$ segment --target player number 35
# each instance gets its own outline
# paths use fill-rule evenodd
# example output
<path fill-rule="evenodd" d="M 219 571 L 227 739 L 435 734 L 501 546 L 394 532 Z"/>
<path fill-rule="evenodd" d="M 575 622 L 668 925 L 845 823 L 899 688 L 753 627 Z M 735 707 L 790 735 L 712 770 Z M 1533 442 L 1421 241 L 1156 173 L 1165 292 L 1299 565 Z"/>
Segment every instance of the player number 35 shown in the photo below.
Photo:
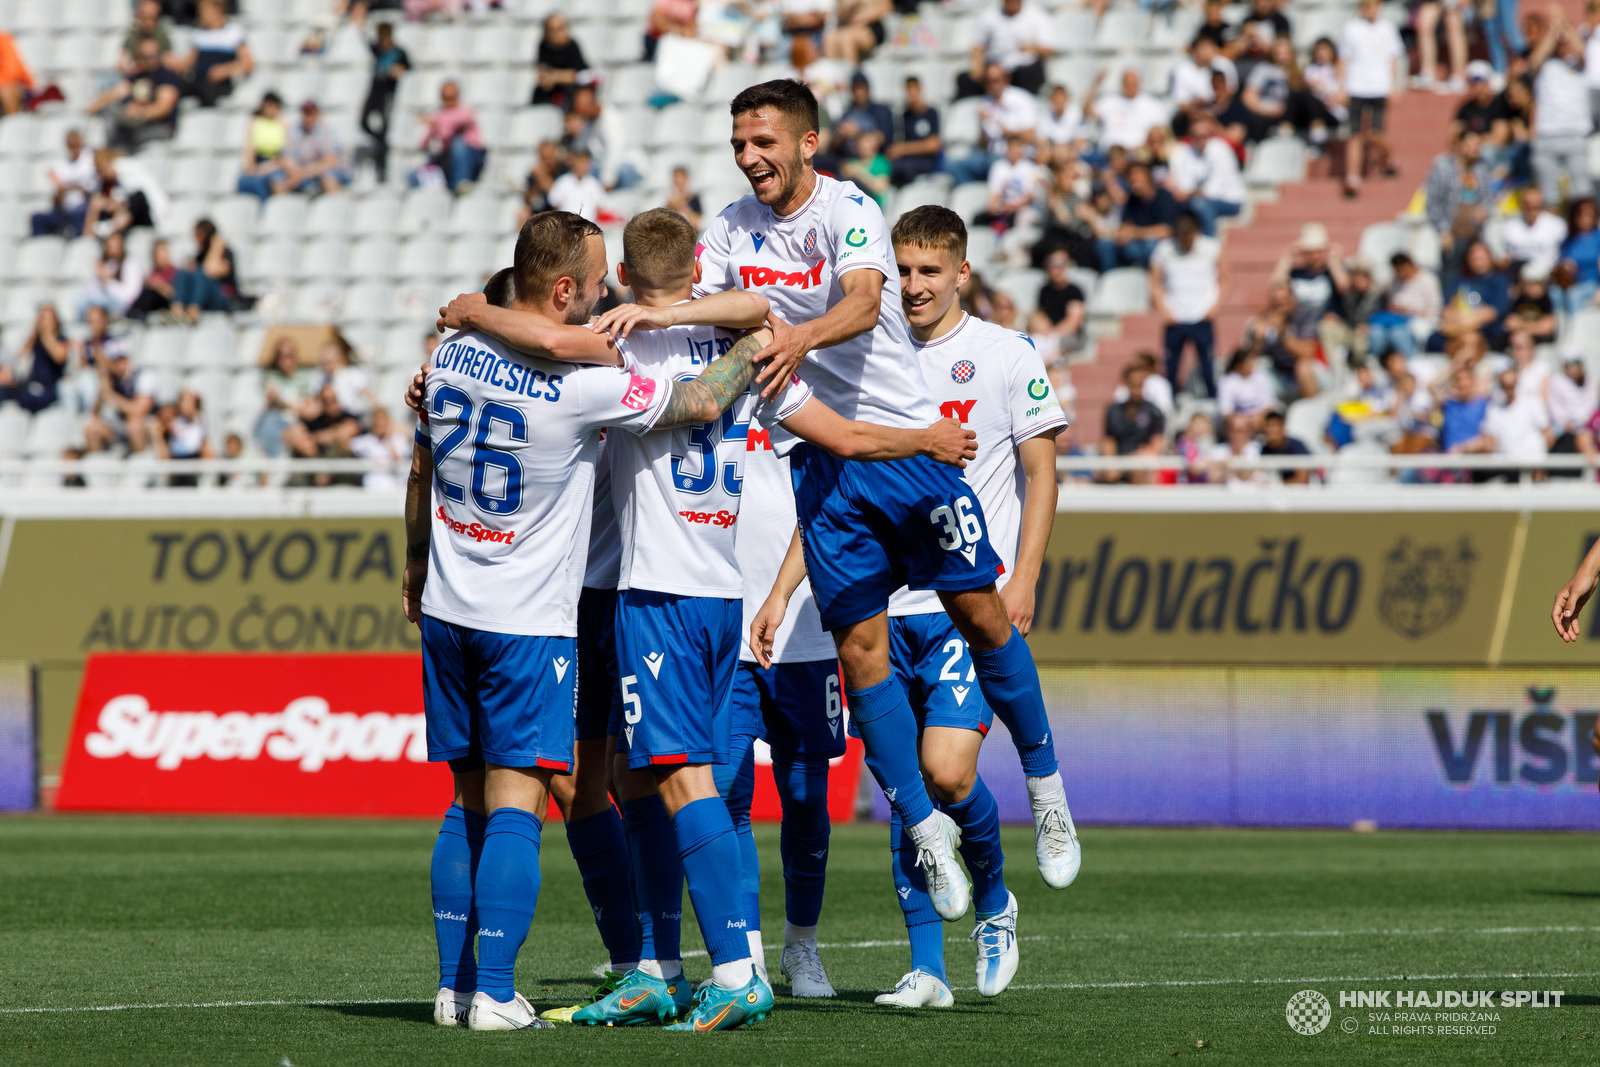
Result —
<path fill-rule="evenodd" d="M 973 513 L 971 499 L 965 495 L 955 501 L 954 506 L 941 505 L 933 509 L 929 515 L 930 521 L 941 528 L 940 548 L 946 551 L 959 550 L 963 544 L 977 544 L 983 536 L 979 517 Z"/>

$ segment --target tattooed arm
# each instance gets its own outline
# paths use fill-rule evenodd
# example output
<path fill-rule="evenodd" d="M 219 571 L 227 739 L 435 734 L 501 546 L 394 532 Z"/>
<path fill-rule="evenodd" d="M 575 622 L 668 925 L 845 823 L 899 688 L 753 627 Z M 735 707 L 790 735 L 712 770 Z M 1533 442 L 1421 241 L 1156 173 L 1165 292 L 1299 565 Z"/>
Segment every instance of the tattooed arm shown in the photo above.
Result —
<path fill-rule="evenodd" d="M 743 335 L 725 356 L 716 360 L 698 377 L 688 382 L 675 382 L 662 414 L 653 426 L 658 429 L 697 424 L 713 421 L 747 390 L 753 373 L 751 358 L 771 340 L 771 333 L 763 328 Z"/>
<path fill-rule="evenodd" d="M 421 622 L 420 602 L 429 567 L 431 520 L 429 512 L 433 471 L 432 450 L 418 443 L 414 448 L 412 468 L 408 477 L 404 515 L 406 538 L 406 563 L 403 575 L 402 595 L 404 616 L 413 624 Z"/>

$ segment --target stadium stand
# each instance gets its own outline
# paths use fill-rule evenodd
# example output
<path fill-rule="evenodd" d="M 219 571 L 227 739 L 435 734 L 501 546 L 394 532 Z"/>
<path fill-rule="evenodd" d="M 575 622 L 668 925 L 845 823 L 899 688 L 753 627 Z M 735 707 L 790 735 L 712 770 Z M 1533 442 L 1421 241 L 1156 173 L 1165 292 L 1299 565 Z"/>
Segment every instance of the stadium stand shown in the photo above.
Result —
<path fill-rule="evenodd" d="M 1293 438 L 1317 453 L 1340 446 L 1434 449 L 1447 396 L 1422 401 L 1465 346 L 1476 368 L 1478 398 L 1497 408 L 1495 369 L 1512 365 L 1508 335 L 1411 317 L 1413 406 L 1398 410 L 1389 370 L 1356 371 L 1383 353 L 1368 342 L 1374 312 L 1386 324 L 1394 252 L 1443 277 L 1447 306 L 1478 231 L 1492 249 L 1495 296 L 1533 310 L 1542 270 L 1558 328 L 1534 346 L 1534 364 L 1553 370 L 1560 354 L 1582 355 L 1583 380 L 1554 403 L 1568 423 L 1555 447 L 1593 451 L 1593 396 L 1600 349 L 1591 329 L 1597 252 L 1579 226 L 1551 263 L 1522 268 L 1517 192 L 1535 180 L 1576 201 L 1600 166 L 1600 142 L 1583 130 L 1576 171 L 1555 138 L 1519 127 L 1541 93 L 1548 116 L 1564 87 L 1513 53 L 1502 72 L 1476 62 L 1490 101 L 1468 117 L 1495 125 L 1476 228 L 1442 254 L 1437 205 L 1452 190 L 1449 165 L 1434 173 L 1469 71 L 1430 71 L 1388 116 L 1398 178 L 1370 177 L 1354 200 L 1341 196 L 1343 95 L 1320 39 L 1338 39 L 1356 7 L 1341 0 L 1266 1 L 1223 8 L 1221 59 L 1190 43 L 1212 32 L 1197 5 L 1028 3 L 1051 28 L 1050 37 L 1006 35 L 1000 2 L 898 3 L 879 45 L 852 71 L 839 57 L 855 47 L 832 33 L 785 35 L 776 18 L 705 20 L 690 37 L 646 41 L 649 0 L 463 2 L 375 12 L 362 26 L 335 16 L 333 0 L 236 0 L 200 27 L 156 20 L 167 64 L 154 74 L 136 69 L 140 25 L 128 0 L 0 0 L 0 22 L 32 73 L 19 110 L 0 119 L 0 459 L 37 461 L 41 472 L 84 449 L 88 416 L 108 403 L 84 316 L 90 303 L 105 306 L 132 366 L 119 388 L 148 390 L 152 419 L 193 391 L 210 454 L 251 457 L 259 449 L 265 343 L 278 327 L 335 327 L 379 405 L 399 417 L 401 385 L 421 358 L 436 306 L 507 264 L 519 218 L 552 205 L 583 211 L 602 223 L 614 262 L 628 215 L 667 202 L 704 222 L 748 190 L 726 147 L 728 98 L 761 78 L 800 76 L 818 91 L 828 118 L 820 168 L 869 185 L 890 219 L 921 203 L 946 203 L 968 219 L 974 280 L 963 302 L 970 312 L 1034 333 L 1078 429 L 1060 440 L 1063 452 L 1097 452 L 1127 363 L 1163 345 L 1144 264 L 1184 198 L 1217 226 L 1232 286 L 1214 316 L 1218 380 L 1252 320 Z M 1160 358 L 1143 395 L 1163 414 L 1162 454 L 1223 456 L 1227 435 L 1200 375 L 1165 382 Z M 117 158 L 103 149 L 150 124 L 120 101 L 87 115 L 110 87 L 143 77 L 148 92 L 179 85 L 175 132 L 141 131 L 136 152 Z M 58 309 L 68 358 L 52 371 L 34 325 L 42 303 Z M 1203 112 L 1217 117 L 1232 165 L 1205 154 L 1204 138 L 1178 139 Z M 1292 243 L 1331 246 L 1332 278 L 1280 260 Z M 1331 282 L 1344 293 L 1329 322 L 1301 307 Z M 1157 194 L 1129 200 L 1127 169 L 1150 166 Z M 313 369 L 301 387 L 305 421 L 320 420 Z M 1391 3 L 1378 16 L 1415 40 L 1407 9 Z M 1269 15 L 1288 19 L 1293 47 L 1272 45 Z M 1524 18 L 1535 55 L 1548 25 L 1542 13 Z M 221 62 L 232 90 L 191 80 Z M 580 151 L 593 156 L 593 175 L 560 174 Z M 1053 251 L 1071 256 L 1064 282 L 1045 275 Z M 1272 281 L 1288 281 L 1290 304 L 1271 308 Z M 910 77 L 929 110 L 905 113 Z M 122 260 L 104 254 L 111 232 L 124 234 Z M 1211 430 L 1180 442 L 1198 412 Z M 1344 279 L 1353 272 L 1373 294 L 1358 299 Z M 1275 315 L 1303 345 L 1278 343 Z M 1008 134 L 1024 141 L 1018 160 L 1007 159 Z M 82 133 L 82 151 L 64 150 L 69 130 Z M 1512 293 L 1508 269 L 1530 279 Z M 1109 244 L 1115 269 L 1096 271 Z"/>

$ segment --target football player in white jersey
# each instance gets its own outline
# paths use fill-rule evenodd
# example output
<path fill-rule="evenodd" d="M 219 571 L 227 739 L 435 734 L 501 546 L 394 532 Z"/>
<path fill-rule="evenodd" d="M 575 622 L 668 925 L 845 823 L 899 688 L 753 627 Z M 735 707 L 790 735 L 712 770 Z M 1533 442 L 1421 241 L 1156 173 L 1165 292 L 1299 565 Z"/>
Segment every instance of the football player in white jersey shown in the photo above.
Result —
<path fill-rule="evenodd" d="M 618 773 L 633 854 L 643 945 L 639 968 L 625 976 L 611 995 L 574 1013 L 574 1023 L 628 1025 L 681 1015 L 689 1006 L 676 940 L 685 877 L 713 964 L 713 975 L 682 1029 L 723 1029 L 757 1021 L 772 1009 L 771 991 L 755 966 L 759 944 L 739 881 L 726 875 L 745 866 L 728 805 L 719 799 L 714 767 L 730 763 L 728 713 L 742 621 L 743 583 L 734 553 L 743 455 L 751 423 L 787 442 L 791 430 L 836 454 L 867 460 L 926 455 L 959 467 L 971 454 L 968 435 L 951 419 L 923 428 L 889 428 L 840 418 L 793 378 L 775 403 L 765 403 L 751 391 L 729 417 L 683 432 L 615 438 L 608 445 L 622 546 L 616 632 L 623 714 L 617 726 L 619 757 L 626 752 L 627 769 Z M 619 274 L 644 307 L 664 307 L 645 327 L 670 324 L 696 273 L 694 230 L 678 213 L 659 208 L 635 217 L 624 234 L 625 262 Z M 727 351 L 732 339 L 714 328 L 679 326 L 636 332 L 616 348 L 640 373 L 691 372 Z M 521 330 L 528 316 L 498 314 L 476 299 L 447 308 L 511 343 L 540 342 Z"/>
<path fill-rule="evenodd" d="M 433 352 L 427 383 L 428 424 L 420 426 L 406 503 L 407 559 L 402 595 L 407 617 L 422 627 L 425 703 L 430 760 L 451 762 L 456 794 L 436 842 L 431 878 L 441 967 L 435 1022 L 481 1029 L 520 1029 L 545 1025 L 512 985 L 515 959 L 529 929 L 539 887 L 538 852 L 550 777 L 571 770 L 577 601 L 586 560 L 594 461 L 602 426 L 635 433 L 715 419 L 747 388 L 756 339 L 744 339 L 696 381 L 675 383 L 614 368 L 569 366 L 518 353 L 481 334 L 466 331 L 448 339 Z M 518 309 L 551 323 L 586 321 L 603 285 L 607 265 L 600 230 L 578 216 L 554 211 L 528 221 L 519 235 L 514 269 Z"/>
<path fill-rule="evenodd" d="M 1037 351 L 1026 337 L 967 316 L 959 307 L 959 291 L 969 276 L 964 223 L 948 208 L 929 205 L 901 215 L 892 233 L 906 315 L 923 371 L 943 412 L 978 432 L 979 454 L 964 475 L 977 491 L 1002 561 L 1001 596 L 1021 628 L 1031 627 L 1034 589 L 1053 521 L 1056 502 L 1054 437 L 1066 422 Z M 907 692 L 919 722 L 921 767 L 940 805 L 962 829 L 961 851 L 974 878 L 977 989 L 985 996 L 999 995 L 1014 976 L 1017 964 L 1016 900 L 1005 887 L 997 805 L 977 771 L 977 754 L 994 714 L 974 685 L 975 674 L 967 647 L 935 595 L 901 588 L 890 600 L 890 643 L 895 677 Z M 892 823 L 893 874 L 911 938 L 912 967 L 893 991 L 876 1002 L 899 1007 L 948 1007 L 954 1003 L 945 971 L 942 925 L 931 905 L 923 875 L 896 815 Z M 759 640 L 784 619 L 785 596 L 803 568 L 792 552 L 768 602 L 757 616 L 751 640 Z M 1064 838 L 1062 852 L 1076 855 L 1076 837 L 1063 794 L 1041 833 Z M 1058 772 L 1047 778 L 1028 777 L 1029 794 L 1061 786 Z M 1041 870 L 1048 871 L 1048 850 L 1039 845 Z M 1018 750 L 1027 760 L 1030 746 L 1018 739 Z"/>
<path fill-rule="evenodd" d="M 935 590 L 972 653 L 977 685 L 1017 736 L 1041 738 L 1041 757 L 1029 773 L 1056 769 L 1036 666 L 995 585 L 1001 562 L 986 534 L 983 511 L 974 491 L 955 473 L 917 459 L 860 466 L 803 445 L 791 457 L 801 544 L 821 619 L 837 643 L 852 722 L 865 742 L 868 765 L 916 845 L 934 908 L 948 922 L 961 917 L 970 902 L 970 888 L 954 854 L 960 832 L 948 817 L 934 809 L 915 757 L 916 719 L 904 692 L 890 674 L 887 606 L 894 589 Z M 848 417 L 865 417 L 891 425 L 924 425 L 938 411 L 910 345 L 887 228 L 876 204 L 857 188 L 817 174 L 811 162 L 817 146 L 817 102 L 807 87 L 794 81 L 771 81 L 746 89 L 733 100 L 731 146 L 754 192 L 723 211 L 705 232 L 697 293 L 739 289 L 759 291 L 771 302 L 774 340 L 759 357 L 769 362 L 758 377 L 768 394 L 796 371 L 829 407 Z"/>
<path fill-rule="evenodd" d="M 971 273 L 965 258 L 967 234 L 960 216 L 945 207 L 927 204 L 899 217 L 892 233 L 906 316 L 925 376 L 942 411 L 977 432 L 981 451 L 964 475 L 977 492 L 1004 568 L 996 585 L 1022 633 L 1031 628 L 1035 587 L 1053 523 L 1057 499 L 1055 436 L 1067 424 L 1039 353 L 1027 337 L 968 316 L 959 306 L 959 292 Z M 961 850 L 974 884 L 977 989 L 984 996 L 999 995 L 1015 975 L 1018 959 L 1016 898 L 1004 886 L 998 807 L 977 769 L 977 756 L 993 713 L 972 683 L 976 675 L 965 643 L 933 594 L 902 589 L 890 601 L 892 658 L 896 675 L 907 689 L 921 728 L 920 764 L 942 808 L 963 830 Z M 914 1007 L 950 1004 L 940 926 L 903 835 L 893 828 L 894 874 L 912 945 L 912 967 L 895 992 L 878 998 L 879 1003 Z M 1058 773 L 1028 778 L 1029 791 L 1061 793 L 1035 834 L 1040 868 L 1048 873 L 1053 853 L 1077 854 L 1076 838 Z M 1051 836 L 1065 838 L 1060 849 L 1047 848 Z M 1030 745 L 1017 739 L 1019 754 L 1028 759 Z M 1057 879 L 1069 883 L 1076 870 Z"/>

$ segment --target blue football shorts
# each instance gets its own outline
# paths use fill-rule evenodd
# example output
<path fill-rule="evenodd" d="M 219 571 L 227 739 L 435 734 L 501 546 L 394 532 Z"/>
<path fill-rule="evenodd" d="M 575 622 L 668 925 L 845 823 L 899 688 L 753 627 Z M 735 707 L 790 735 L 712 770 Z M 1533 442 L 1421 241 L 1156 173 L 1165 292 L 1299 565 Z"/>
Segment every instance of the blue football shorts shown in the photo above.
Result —
<path fill-rule="evenodd" d="M 636 770 L 688 763 L 725 763 L 728 758 L 731 731 L 733 684 L 739 654 L 742 607 L 741 600 L 677 595 L 631 588 L 617 594 L 616 639 L 620 702 L 617 751 L 627 755 L 629 768 Z"/>
<path fill-rule="evenodd" d="M 606 737 L 610 722 L 615 718 L 620 722 L 622 710 L 617 675 L 615 628 L 617 591 L 584 587 L 581 593 L 578 610 L 577 662 L 579 670 L 575 722 L 575 738 L 580 741 Z"/>
<path fill-rule="evenodd" d="M 754 662 L 740 661 L 734 687 L 734 732 L 754 728 L 755 735 L 768 742 L 775 758 L 816 760 L 838 758 L 845 752 L 844 702 L 837 658 L 807 662 L 777 663 L 764 669 Z"/>
<path fill-rule="evenodd" d="M 470 628 L 424 615 L 421 626 L 427 737 L 430 761 L 453 761 L 454 770 L 470 770 L 484 761 L 506 767 L 540 767 L 570 774 L 574 750 L 573 717 L 577 679 L 575 638 L 502 634 Z"/>
<path fill-rule="evenodd" d="M 886 609 L 891 594 L 900 587 L 956 591 L 982 588 L 998 578 L 1001 562 L 988 540 L 986 523 L 976 493 L 956 468 L 922 457 L 875 463 L 840 460 L 818 447 L 802 443 L 791 453 L 791 468 L 805 559 L 823 627 L 830 631 L 871 617 Z"/>
<path fill-rule="evenodd" d="M 892 673 L 905 690 L 921 731 L 928 726 L 975 730 L 986 737 L 994 716 L 980 689 L 968 646 L 946 613 L 940 612 L 890 618 L 890 653 Z"/>

